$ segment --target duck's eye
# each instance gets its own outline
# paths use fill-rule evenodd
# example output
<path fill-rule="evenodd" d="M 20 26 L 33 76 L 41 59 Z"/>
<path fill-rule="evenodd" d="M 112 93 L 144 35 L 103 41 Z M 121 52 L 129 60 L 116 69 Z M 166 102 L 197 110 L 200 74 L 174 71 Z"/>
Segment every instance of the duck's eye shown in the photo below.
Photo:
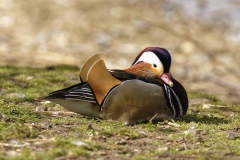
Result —
<path fill-rule="evenodd" d="M 154 66 L 152 67 L 157 68 L 157 65 L 155 64 L 152 65 Z"/>

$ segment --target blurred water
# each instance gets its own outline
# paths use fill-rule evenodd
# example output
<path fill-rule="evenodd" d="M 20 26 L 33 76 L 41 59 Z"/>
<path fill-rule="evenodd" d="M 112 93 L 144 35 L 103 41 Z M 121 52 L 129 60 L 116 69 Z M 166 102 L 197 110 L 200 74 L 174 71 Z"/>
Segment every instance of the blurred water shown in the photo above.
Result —
<path fill-rule="evenodd" d="M 201 21 L 203 23 L 215 23 L 218 25 L 225 25 L 225 27 L 228 27 L 230 31 L 234 33 L 239 30 L 240 22 L 240 1 L 238 0 L 194 0 L 196 1 L 188 0 L 183 1 L 175 0 L 169 0 L 165 1 L 165 4 L 168 9 L 171 9 L 178 8 L 182 14 L 183 13 L 186 17 L 197 19 Z"/>

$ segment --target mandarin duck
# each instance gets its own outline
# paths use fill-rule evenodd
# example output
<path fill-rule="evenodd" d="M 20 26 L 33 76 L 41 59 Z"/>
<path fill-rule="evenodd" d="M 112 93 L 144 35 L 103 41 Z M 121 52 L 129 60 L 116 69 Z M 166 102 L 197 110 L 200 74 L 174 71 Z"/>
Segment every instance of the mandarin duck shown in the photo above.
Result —
<path fill-rule="evenodd" d="M 81 83 L 51 93 L 43 99 L 52 101 L 66 108 L 71 111 L 87 116 L 100 118 L 104 120 L 114 120 L 122 122 L 126 125 L 131 125 L 140 122 L 164 119 L 175 119 L 180 118 L 186 114 L 188 107 L 188 99 L 187 94 L 183 86 L 178 81 L 174 79 L 170 72 L 171 62 L 172 61 L 171 54 L 166 49 L 157 47 L 149 47 L 142 50 L 129 68 L 123 70 L 107 69 L 104 60 L 104 54 L 97 54 L 91 57 L 82 67 L 79 75 Z"/>

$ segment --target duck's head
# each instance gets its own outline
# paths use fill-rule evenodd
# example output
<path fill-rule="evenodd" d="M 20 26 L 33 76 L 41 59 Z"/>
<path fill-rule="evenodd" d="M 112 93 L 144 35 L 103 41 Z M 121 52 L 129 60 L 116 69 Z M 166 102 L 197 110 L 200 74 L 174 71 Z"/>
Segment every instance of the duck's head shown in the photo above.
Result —
<path fill-rule="evenodd" d="M 165 83 L 171 87 L 173 86 L 173 83 L 171 79 L 170 69 L 171 65 L 172 58 L 171 55 L 166 49 L 157 47 L 150 47 L 146 48 L 142 51 L 140 53 L 136 58 L 129 69 L 131 68 L 132 71 L 137 74 L 141 76 L 148 76 L 154 78 L 160 79 Z"/>

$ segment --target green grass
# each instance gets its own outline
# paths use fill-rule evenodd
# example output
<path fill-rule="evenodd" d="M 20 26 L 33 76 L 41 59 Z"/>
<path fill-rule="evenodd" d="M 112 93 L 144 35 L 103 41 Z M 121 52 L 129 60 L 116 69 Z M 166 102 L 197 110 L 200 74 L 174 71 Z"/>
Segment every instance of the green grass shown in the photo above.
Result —
<path fill-rule="evenodd" d="M 79 70 L 77 67 L 63 66 L 57 66 L 44 69 L 16 68 L 12 67 L 1 67 L 0 70 L 0 153 L 0 159 L 51 159 L 63 157 L 67 159 L 88 159 L 94 158 L 113 159 L 117 158 L 138 160 L 143 159 L 209 159 L 232 159 L 240 158 L 240 137 L 229 141 L 228 136 L 231 132 L 240 136 L 240 120 L 239 105 L 231 106 L 220 101 L 211 95 L 193 92 L 188 92 L 189 98 L 194 101 L 194 99 L 209 99 L 210 107 L 204 109 L 202 103 L 190 107 L 186 116 L 182 119 L 176 121 L 175 123 L 171 121 L 165 121 L 158 123 L 142 123 L 132 126 L 125 126 L 118 122 L 100 120 L 70 113 L 62 107 L 55 104 L 44 104 L 34 100 L 38 97 L 44 96 L 53 91 L 78 83 L 79 80 L 78 75 Z M 47 107 L 47 112 L 37 112 L 36 107 Z"/>

